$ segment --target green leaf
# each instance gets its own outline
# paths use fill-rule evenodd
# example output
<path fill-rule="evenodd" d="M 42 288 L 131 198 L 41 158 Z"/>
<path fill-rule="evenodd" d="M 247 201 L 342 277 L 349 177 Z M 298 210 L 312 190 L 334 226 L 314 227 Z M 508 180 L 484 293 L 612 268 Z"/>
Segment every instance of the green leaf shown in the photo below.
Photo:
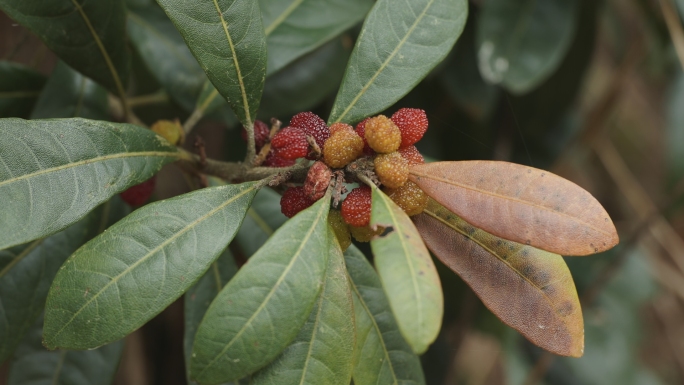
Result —
<path fill-rule="evenodd" d="M 126 21 L 124 4 L 122 0 L 99 1 L 55 0 L 0 0 L 0 7 L 7 15 L 33 32 L 53 51 L 70 66 L 117 94 L 122 95 L 126 87 L 130 62 L 130 56 L 126 46 L 125 25 Z"/>
<path fill-rule="evenodd" d="M 399 2 L 391 0 L 378 0 L 366 18 L 362 30 L 350 59 L 341 88 L 338 93 L 329 119 L 329 123 L 340 122 L 353 123 L 387 108 L 406 94 L 440 62 L 445 58 L 462 31 L 467 17 L 467 0 L 419 0 L 408 2 Z"/>
<path fill-rule="evenodd" d="M 119 199 L 113 199 L 92 212 L 81 220 L 59 233 L 27 244 L 0 251 L 0 363 L 9 357 L 36 319 L 42 313 L 50 285 L 62 263 L 77 249 L 87 241 L 105 229 L 107 224 L 124 215 L 128 208 Z"/>
<path fill-rule="evenodd" d="M 33 106 L 38 98 L 46 80 L 44 76 L 30 68 L 19 64 L 6 61 L 0 61 L 0 117 L 28 117 Z"/>
<path fill-rule="evenodd" d="M 262 94 L 266 71 L 266 46 L 258 2 L 253 0 L 217 0 L 198 2 L 189 2 L 182 0 L 157 0 L 180 32 L 192 52 L 215 87 L 227 100 L 243 125 L 249 126 L 253 124 Z"/>
<path fill-rule="evenodd" d="M 540 1 L 518 0 L 489 0 L 484 3 L 478 19 L 477 42 L 480 73 L 490 83 L 501 84 L 513 93 L 522 94 L 534 88 L 550 76 L 560 64 L 571 44 L 576 28 L 576 23 L 579 12 L 579 0 L 556 0 Z"/>
<path fill-rule="evenodd" d="M 355 332 L 355 328 L 352 298 L 342 252 L 335 236 L 329 236 L 329 261 L 322 289 L 308 319 L 293 342 L 287 347 L 279 357 L 252 377 L 251 385 L 295 385 L 312 384 L 349 385 L 351 379 Z"/>
<path fill-rule="evenodd" d="M 92 209 L 127 187 L 141 183 L 153 175 L 165 164 L 178 159 L 180 155 L 176 148 L 149 130 L 129 124 L 112 123 L 75 118 L 27 121 L 19 119 L 0 119 L 0 197 L 3 197 L 3 208 L 0 212 L 0 223 L 3 227 L 0 233 L 0 250 L 54 233 L 77 221 Z"/>
<path fill-rule="evenodd" d="M 264 188 L 259 191 L 248 211 L 242 226 L 236 236 L 236 241 L 245 256 L 249 257 L 258 251 L 280 226 L 289 219 L 281 213 L 280 200 L 281 196 L 273 190 Z"/>
<path fill-rule="evenodd" d="M 396 385 L 425 384 L 424 374 L 419 359 L 406 342 L 400 333 L 381 283 L 377 275 L 365 257 L 353 244 L 345 253 L 345 262 L 351 280 L 356 324 L 356 349 L 354 363 L 353 380 L 355 385 Z"/>
<path fill-rule="evenodd" d="M 124 345 L 123 341 L 118 341 L 94 350 L 82 351 L 68 351 L 64 350 L 52 351 L 47 351 L 41 343 L 42 329 L 42 316 L 32 328 L 16 352 L 9 371 L 8 385 L 33 385 L 56 384 L 85 385 L 108 385 L 112 382 L 120 360 Z"/>
<path fill-rule="evenodd" d="M 55 278 L 48 295 L 46 306 L 44 343 L 48 348 L 89 349 L 117 340 L 137 329 L 179 297 L 202 276 L 235 235 L 257 189 L 256 182 L 203 189 L 142 207 L 78 250 L 69 258 Z"/>
<path fill-rule="evenodd" d="M 436 338 L 440 329 L 444 310 L 442 289 L 438 274 L 429 252 L 423 242 L 421 236 L 408 215 L 389 198 L 377 188 L 373 186 L 372 199 L 371 226 L 383 226 L 389 233 L 371 240 L 371 244 L 375 265 L 388 297 L 391 307 L 403 336 L 417 354 L 422 354 Z"/>
<path fill-rule="evenodd" d="M 293 340 L 307 319 L 318 295 L 325 273 L 328 257 L 328 236 L 327 219 L 330 197 L 327 195 L 312 206 L 286 222 L 269 240 L 239 271 L 221 292 L 211 305 L 196 334 L 191 363 L 191 378 L 202 384 L 214 384 L 238 379 L 261 368 L 278 356 Z"/>
<path fill-rule="evenodd" d="M 313 50 L 362 20 L 373 4 L 371 0 L 259 0 L 267 42 L 268 58 L 268 74 L 274 73 L 301 56 Z"/>
<path fill-rule="evenodd" d="M 185 293 L 185 304 L 184 354 L 187 374 L 189 378 L 190 370 L 191 354 L 196 332 L 200 323 L 211 303 L 221 290 L 232 278 L 238 270 L 231 252 L 226 248 L 216 261 L 212 263 L 209 269 L 199 281 Z"/>
<path fill-rule="evenodd" d="M 66 63 L 58 62 L 42 92 L 31 115 L 31 119 L 64 118 L 81 117 L 91 119 L 104 120 L 109 119 L 107 91 L 96 83 L 70 68 Z"/>
<path fill-rule="evenodd" d="M 133 43 L 147 67 L 172 98 L 187 110 L 192 110 L 206 79 L 205 75 L 173 24 L 164 13 L 155 3 L 144 6 L 129 6 L 127 30 Z"/>

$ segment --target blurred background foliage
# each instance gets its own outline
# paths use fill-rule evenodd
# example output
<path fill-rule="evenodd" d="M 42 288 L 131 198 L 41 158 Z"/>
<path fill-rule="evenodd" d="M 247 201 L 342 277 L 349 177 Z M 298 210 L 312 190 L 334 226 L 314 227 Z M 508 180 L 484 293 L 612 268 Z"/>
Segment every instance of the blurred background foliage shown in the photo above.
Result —
<path fill-rule="evenodd" d="M 583 304 L 586 333 L 585 354 L 581 359 L 555 357 L 535 347 L 492 315 L 458 277 L 439 265 L 445 296 L 445 319 L 439 339 L 422 358 L 428 384 L 516 385 L 545 384 L 603 384 L 648 385 L 684 383 L 684 76 L 684 0 L 568 0 L 548 1 L 471 0 L 469 16 L 464 33 L 443 63 L 386 113 L 405 106 L 426 109 L 431 128 L 418 146 L 422 153 L 437 160 L 498 159 L 546 169 L 572 180 L 594 194 L 605 205 L 620 232 L 621 244 L 609 252 L 586 258 L 567 258 Z M 161 118 L 187 120 L 200 96 L 213 90 L 176 29 L 152 0 L 128 0 L 127 30 L 132 59 L 129 100 L 137 116 L 149 124 Z M 107 91 L 64 64 L 35 36 L 0 12 L 0 117 L 54 117 L 75 106 L 68 96 L 70 87 L 77 87 L 95 103 L 80 116 L 105 119 L 118 112 L 111 95 L 109 112 L 101 109 Z M 281 68 L 269 72 L 260 111 L 263 121 L 275 117 L 286 123 L 297 112 L 310 110 L 327 117 L 360 27 L 359 23 L 330 32 L 327 43 L 290 61 L 273 64 Z M 115 384 L 185 384 L 182 344 L 183 306 L 180 300 L 126 339 L 123 358 L 115 378 Z M 196 137 L 204 138 L 210 158 L 242 160 L 245 150 L 236 119 L 221 99 L 212 106 L 185 145 L 191 150 Z M 179 170 L 171 165 L 160 173 L 156 198 L 175 196 L 189 189 Z M 7 363 L 0 370 L 0 384 L 5 383 Z"/>

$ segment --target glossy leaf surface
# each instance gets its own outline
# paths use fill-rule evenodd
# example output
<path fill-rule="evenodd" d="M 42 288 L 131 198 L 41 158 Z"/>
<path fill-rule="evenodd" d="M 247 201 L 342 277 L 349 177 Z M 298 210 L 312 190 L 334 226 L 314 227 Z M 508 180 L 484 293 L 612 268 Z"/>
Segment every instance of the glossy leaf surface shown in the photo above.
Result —
<path fill-rule="evenodd" d="M 245 184 L 208 188 L 144 206 L 113 226 L 108 231 L 84 245 L 71 256 L 60 270 L 51 287 L 46 306 L 44 343 L 49 348 L 89 349 L 120 339 L 138 328 L 183 294 L 191 285 L 199 279 L 232 239 L 237 231 L 256 191 L 256 183 Z"/>
<path fill-rule="evenodd" d="M 513 93 L 524 93 L 532 89 L 548 78 L 559 65 L 570 47 L 576 28 L 576 24 L 579 11 L 579 0 L 556 0 L 538 1 L 516 0 L 489 0 L 484 3 L 478 19 L 477 41 L 480 72 L 486 80 L 494 84 L 501 83 Z"/>
<path fill-rule="evenodd" d="M 377 188 L 373 188 L 372 199 L 371 225 L 384 227 L 390 229 L 388 234 L 371 240 L 371 247 L 373 252 L 375 265 L 399 327 L 405 339 L 417 354 L 422 354 L 435 339 L 440 330 L 443 313 L 443 296 L 439 277 L 433 261 L 414 224 L 405 212 Z"/>
<path fill-rule="evenodd" d="M 261 368 L 278 356 L 294 339 L 307 319 L 318 295 L 324 276 L 328 258 L 328 237 L 327 218 L 329 207 L 329 194 L 312 206 L 286 222 L 240 270 L 221 292 L 211 305 L 196 334 L 191 363 L 191 378 L 202 384 L 214 384 L 238 379 Z"/>
<path fill-rule="evenodd" d="M 53 51 L 63 60 L 75 69 L 104 86 L 116 94 L 120 94 L 126 88 L 130 59 L 126 44 L 125 26 L 126 20 L 123 0 L 97 1 L 55 0 L 0 0 L 0 9 L 13 19 L 33 32 Z"/>
<path fill-rule="evenodd" d="M 343 256 L 335 236 L 331 234 L 329 238 L 328 266 L 321 291 L 308 319 L 293 342 L 273 362 L 252 376 L 251 385 L 297 385 L 312 384 L 349 385 L 351 379 L 354 347 L 355 343 L 355 325 L 352 298 Z"/>
<path fill-rule="evenodd" d="M 372 0 L 259 0 L 267 40 L 268 58 L 268 74 L 276 72 L 299 57 L 315 49 L 357 23 L 361 21 L 373 4 Z"/>
<path fill-rule="evenodd" d="M 356 324 L 356 347 L 354 361 L 353 381 L 355 385 L 417 385 L 426 384 L 420 361 L 400 333 L 378 275 L 362 253 L 353 245 L 344 253 L 347 270 L 352 282 L 352 291 Z"/>
<path fill-rule="evenodd" d="M 41 342 L 42 330 L 42 317 L 32 328 L 16 352 L 10 367 L 10 372 L 7 385 L 34 385 L 57 384 L 84 385 L 108 385 L 112 383 L 115 374 L 123 351 L 124 341 L 118 341 L 94 350 L 80 351 L 68 351 L 64 350 L 52 351 L 47 351 Z"/>
<path fill-rule="evenodd" d="M 45 86 L 31 114 L 31 119 L 64 118 L 81 117 L 90 119 L 105 120 L 109 118 L 107 92 L 104 88 L 72 69 L 66 63 L 59 61 Z"/>
<path fill-rule="evenodd" d="M 32 108 L 36 102 L 46 81 L 45 77 L 38 72 L 28 67 L 16 63 L 0 60 L 0 118 L 5 117 L 28 117 Z"/>
<path fill-rule="evenodd" d="M 582 312 L 573 280 L 569 270 L 561 256 L 494 236 L 472 226 L 431 199 L 427 210 L 413 218 L 429 249 L 447 266 L 459 275 L 469 285 L 488 308 L 505 323 L 517 330 L 532 342 L 555 354 L 579 357 L 584 353 L 584 334 Z"/>
<path fill-rule="evenodd" d="M 0 235 L 0 249 L 19 244 L 54 233 L 75 222 L 95 207 L 127 187 L 143 182 L 153 175 L 165 164 L 178 159 L 177 149 L 148 129 L 128 124 L 112 123 L 76 118 L 72 119 L 40 120 L 0 119 L 0 194 L 3 198 L 3 208 L 0 212 L 0 221 L 6 228 Z"/>
<path fill-rule="evenodd" d="M 577 185 L 550 172 L 512 163 L 496 161 L 462 161 L 458 162 L 440 162 L 418 165 L 411 168 L 410 179 L 416 183 L 431 197 L 473 225 L 502 238 L 529 245 L 563 255 L 586 255 L 607 250 L 617 244 L 618 236 L 614 226 L 606 211 L 592 195 Z"/>
<path fill-rule="evenodd" d="M 248 126 L 253 123 L 260 101 L 266 73 L 266 43 L 258 3 L 254 0 L 205 0 L 188 2 L 181 0 L 157 0 L 180 32 L 195 57 L 215 87 L 227 100 L 243 125 Z"/>
<path fill-rule="evenodd" d="M 129 6 L 127 30 L 133 43 L 147 67 L 172 98 L 187 110 L 192 109 L 206 79 L 204 72 L 195 59 L 173 24 L 159 7 L 152 3 L 146 6 Z"/>
<path fill-rule="evenodd" d="M 468 7 L 466 0 L 422 0 L 407 2 L 399 2 L 392 0 L 378 0 L 366 18 L 362 30 L 348 64 L 344 79 L 333 106 L 329 122 L 341 122 L 354 123 L 387 108 L 407 93 L 435 67 L 448 53 L 463 29 L 467 17 Z"/>

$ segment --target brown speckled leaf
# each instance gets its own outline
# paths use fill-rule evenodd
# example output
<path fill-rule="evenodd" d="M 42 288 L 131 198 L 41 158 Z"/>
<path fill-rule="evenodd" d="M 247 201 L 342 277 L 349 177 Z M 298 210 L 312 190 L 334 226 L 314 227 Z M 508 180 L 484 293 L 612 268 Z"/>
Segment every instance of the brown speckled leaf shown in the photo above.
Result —
<path fill-rule="evenodd" d="M 413 217 L 414 222 L 429 249 L 446 265 L 455 272 L 469 285 L 488 308 L 505 323 L 517 330 L 533 343 L 555 354 L 578 357 L 582 356 L 584 347 L 584 334 L 582 313 L 575 286 L 568 268 L 561 256 L 494 236 L 472 226 L 431 199 L 428 207 L 423 213 Z"/>
<path fill-rule="evenodd" d="M 612 222 L 605 210 L 592 195 L 577 185 L 550 172 L 512 163 L 496 161 L 463 161 L 459 162 L 439 162 L 412 166 L 410 178 L 434 199 L 475 226 L 503 238 L 563 255 L 586 255 L 604 251 L 611 248 L 618 243 L 618 235 Z"/>

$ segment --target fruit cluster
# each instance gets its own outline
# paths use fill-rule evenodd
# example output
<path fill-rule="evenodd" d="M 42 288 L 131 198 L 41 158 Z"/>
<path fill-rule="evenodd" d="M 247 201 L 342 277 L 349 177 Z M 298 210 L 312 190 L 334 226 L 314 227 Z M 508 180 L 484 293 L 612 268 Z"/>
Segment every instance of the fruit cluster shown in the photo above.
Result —
<path fill-rule="evenodd" d="M 293 164 L 297 158 L 317 160 L 310 169 L 304 186 L 291 187 L 285 191 L 281 200 L 281 211 L 290 218 L 320 199 L 333 181 L 333 169 L 342 169 L 354 162 L 362 159 L 371 164 L 373 176 L 381 183 L 384 192 L 409 215 L 415 215 L 423 211 L 428 201 L 427 195 L 416 185 L 408 180 L 410 165 L 424 163 L 424 159 L 414 145 L 424 134 L 429 126 L 425 111 L 418 109 L 402 108 L 389 118 L 383 115 L 367 118 L 354 127 L 343 123 L 334 123 L 329 128 L 321 118 L 309 111 L 295 115 L 288 126 L 277 132 L 271 141 L 271 149 L 264 165 L 276 166 Z M 331 210 L 329 220 L 344 250 L 350 244 L 352 235 L 358 241 L 366 242 L 379 233 L 381 229 L 374 230 L 369 226 L 371 210 L 371 190 L 369 186 L 362 185 L 351 190 L 342 203 L 340 211 Z M 268 130 L 260 131 L 255 125 L 255 137 L 257 149 L 264 145 Z"/>

